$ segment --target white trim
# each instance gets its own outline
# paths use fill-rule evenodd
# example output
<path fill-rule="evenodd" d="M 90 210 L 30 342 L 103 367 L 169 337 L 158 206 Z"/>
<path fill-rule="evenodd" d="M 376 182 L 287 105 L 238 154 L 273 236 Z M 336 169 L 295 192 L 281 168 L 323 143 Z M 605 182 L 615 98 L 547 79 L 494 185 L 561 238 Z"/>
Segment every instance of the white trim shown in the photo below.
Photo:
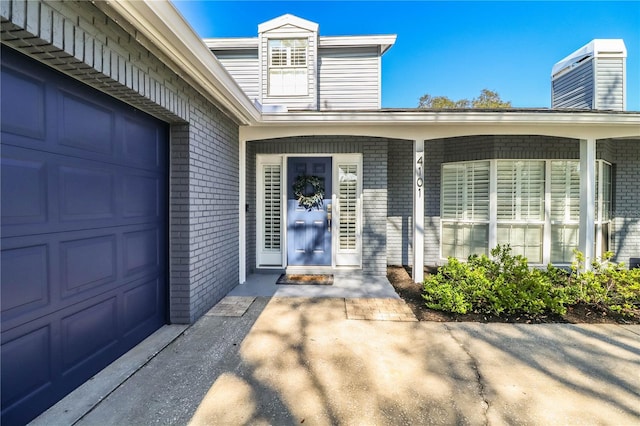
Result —
<path fill-rule="evenodd" d="M 585 270 L 591 270 L 591 263 L 594 259 L 595 227 L 595 195 L 596 140 L 594 139 L 588 139 L 584 140 L 580 140 L 580 211 L 579 236 L 579 250 L 584 254 L 585 260 Z"/>
<path fill-rule="evenodd" d="M 353 47 L 380 46 L 380 57 L 393 46 L 398 36 L 392 33 L 391 35 L 372 35 L 350 36 L 319 36 L 319 48 L 340 47 Z"/>
<path fill-rule="evenodd" d="M 246 282 L 246 202 L 246 140 L 240 136 L 239 141 L 239 283 L 241 284 Z"/>
<path fill-rule="evenodd" d="M 258 25 L 258 33 L 262 33 L 276 29 L 286 25 L 290 25 L 309 31 L 317 33 L 319 26 L 317 23 L 303 19 L 291 14 L 285 14 L 265 22 Z"/>
<path fill-rule="evenodd" d="M 355 153 L 353 154 L 334 154 L 332 164 L 332 187 L 332 216 L 332 267 L 339 267 L 362 268 L 362 192 L 364 175 L 363 170 L 362 153 Z M 338 236 L 339 230 L 340 212 L 338 196 L 339 190 L 339 164 L 349 164 L 356 165 L 358 173 L 357 179 L 356 200 L 356 247 L 355 251 L 340 252 Z"/>
<path fill-rule="evenodd" d="M 256 267 L 265 269 L 274 268 L 280 269 L 284 266 L 286 255 L 285 237 L 283 232 L 286 228 L 284 220 L 284 212 L 286 209 L 286 196 L 285 187 L 286 179 L 283 180 L 284 173 L 283 156 L 278 154 L 256 154 L 256 180 L 255 184 L 256 196 L 256 203 L 254 207 L 256 210 Z M 280 253 L 267 254 L 262 252 L 261 248 L 264 240 L 264 230 L 263 226 L 264 214 L 264 205 L 265 201 L 263 192 L 264 182 L 262 171 L 263 165 L 276 165 L 280 166 L 280 183 L 281 191 L 280 196 L 281 214 L 280 245 Z"/>
<path fill-rule="evenodd" d="M 424 177 L 424 166 L 426 162 L 425 155 L 424 140 L 414 140 L 413 171 L 413 228 L 412 232 L 413 236 L 413 260 L 412 277 L 414 282 L 419 283 L 423 282 L 424 278 L 424 215 L 425 193 L 426 189 Z"/>
<path fill-rule="evenodd" d="M 551 204 L 552 200 L 551 191 L 552 181 L 551 176 L 552 162 L 555 160 L 545 161 L 545 183 L 544 192 L 545 190 L 544 199 L 544 215 L 545 221 L 543 227 L 543 243 L 542 260 L 543 264 L 547 264 L 551 263 L 552 233 Z"/>

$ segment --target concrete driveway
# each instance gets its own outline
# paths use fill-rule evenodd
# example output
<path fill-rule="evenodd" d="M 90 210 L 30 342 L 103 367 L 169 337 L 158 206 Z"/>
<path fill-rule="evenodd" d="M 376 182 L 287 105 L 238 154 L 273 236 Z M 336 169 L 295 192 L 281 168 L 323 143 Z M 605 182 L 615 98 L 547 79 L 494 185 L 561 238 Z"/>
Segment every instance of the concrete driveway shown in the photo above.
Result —
<path fill-rule="evenodd" d="M 211 313 L 186 330 L 102 400 L 92 407 L 73 394 L 34 422 L 38 424 L 120 425 L 178 424 L 207 425 L 336 425 L 467 424 L 476 425 L 529 424 L 534 425 L 579 424 L 631 425 L 640 423 L 640 326 L 552 324 L 546 325 L 415 322 L 415 318 L 391 316 L 367 302 L 368 316 L 354 308 L 353 300 L 338 298 L 257 298 L 240 298 Z"/>

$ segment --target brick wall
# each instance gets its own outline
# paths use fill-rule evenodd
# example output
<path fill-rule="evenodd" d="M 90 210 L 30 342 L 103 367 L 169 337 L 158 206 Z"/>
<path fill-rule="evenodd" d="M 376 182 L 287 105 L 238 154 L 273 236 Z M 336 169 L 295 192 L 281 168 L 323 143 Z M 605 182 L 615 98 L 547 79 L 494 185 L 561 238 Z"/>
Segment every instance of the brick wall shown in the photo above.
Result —
<path fill-rule="evenodd" d="M 613 224 L 611 249 L 615 255 L 614 261 L 628 263 L 630 257 L 640 257 L 640 140 L 612 140 L 606 141 L 610 146 L 614 156 L 613 169 Z"/>
<path fill-rule="evenodd" d="M 161 119 L 171 124 L 170 151 L 170 281 L 170 321 L 176 323 L 192 323 L 238 283 L 238 126 L 170 68 L 171 61 L 142 36 L 121 20 L 117 23 L 90 2 L 72 2 L 4 1 L 0 2 L 0 16 L 2 23 L 2 42 L 52 67 Z"/>
<path fill-rule="evenodd" d="M 247 200 L 250 205 L 247 217 L 247 271 L 254 271 L 256 263 L 255 254 L 256 228 L 255 209 L 255 182 L 256 154 L 304 154 L 363 153 L 363 273 L 378 275 L 386 275 L 386 247 L 387 193 L 387 147 L 396 144 L 397 140 L 377 138 L 342 136 L 306 136 L 258 141 L 248 141 L 247 146 Z"/>
<path fill-rule="evenodd" d="M 412 246 L 413 224 L 412 220 L 413 210 L 413 141 L 399 141 L 389 144 L 387 171 L 388 180 L 387 227 L 387 265 L 411 265 L 413 253 Z M 428 192 L 429 188 L 426 174 L 429 170 L 425 170 L 425 188 Z"/>

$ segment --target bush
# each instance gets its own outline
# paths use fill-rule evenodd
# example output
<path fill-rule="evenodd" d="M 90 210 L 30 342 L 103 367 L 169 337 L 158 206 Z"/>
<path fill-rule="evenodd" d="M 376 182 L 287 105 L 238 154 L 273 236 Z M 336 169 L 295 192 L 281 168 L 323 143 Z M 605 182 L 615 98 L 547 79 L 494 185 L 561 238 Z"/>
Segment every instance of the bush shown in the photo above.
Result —
<path fill-rule="evenodd" d="M 572 264 L 570 282 L 567 287 L 571 303 L 583 303 L 595 306 L 605 310 L 609 309 L 627 316 L 633 316 L 635 311 L 640 309 L 640 268 L 628 270 L 623 263 L 609 262 L 614 255 L 610 252 L 605 253 L 601 259 L 591 262 L 591 270 L 583 272 L 585 259 L 582 253 L 576 251 L 576 261 Z"/>
<path fill-rule="evenodd" d="M 552 286 L 552 281 L 544 272 L 529 268 L 525 257 L 512 254 L 509 246 L 499 246 L 491 251 L 492 258 L 474 255 L 469 258 L 467 264 L 450 257 L 448 263 L 440 268 L 437 274 L 425 280 L 423 296 L 429 308 L 463 314 L 470 312 L 499 315 L 504 314 L 538 314 L 548 311 L 560 314 L 566 313 L 564 292 L 562 288 Z"/>
<path fill-rule="evenodd" d="M 640 269 L 628 270 L 623 265 L 610 262 L 612 254 L 607 252 L 601 260 L 592 262 L 592 271 L 584 272 L 584 256 L 576 251 L 576 260 L 569 271 L 549 265 L 545 271 L 529 267 L 525 257 L 512 254 L 509 246 L 498 246 L 491 251 L 491 258 L 485 255 L 471 255 L 466 263 L 450 257 L 447 264 L 439 268 L 438 273 L 425 279 L 423 297 L 428 308 L 462 314 L 470 312 L 495 315 L 508 314 L 523 314 L 534 315 L 546 312 L 565 314 L 567 306 L 582 303 L 617 312 L 624 315 L 633 316 L 640 308 Z"/>

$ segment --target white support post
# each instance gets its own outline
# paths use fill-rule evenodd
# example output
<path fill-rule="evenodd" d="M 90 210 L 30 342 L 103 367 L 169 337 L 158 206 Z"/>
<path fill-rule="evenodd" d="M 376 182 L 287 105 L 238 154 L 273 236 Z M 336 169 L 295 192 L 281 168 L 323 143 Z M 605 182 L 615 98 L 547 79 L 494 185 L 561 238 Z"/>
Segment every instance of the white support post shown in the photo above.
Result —
<path fill-rule="evenodd" d="M 239 283 L 242 284 L 246 282 L 246 141 L 244 137 L 240 137 L 239 142 Z"/>
<path fill-rule="evenodd" d="M 424 153 L 424 140 L 414 140 L 414 160 L 413 183 L 413 262 L 412 273 L 414 282 L 418 283 L 422 283 L 424 279 L 424 208 L 425 200 L 424 167 L 425 162 Z"/>
<path fill-rule="evenodd" d="M 580 140 L 580 213 L 579 236 L 579 250 L 585 255 L 585 269 L 590 271 L 592 262 L 594 258 L 596 190 L 595 186 L 596 148 L 596 139 Z"/>

